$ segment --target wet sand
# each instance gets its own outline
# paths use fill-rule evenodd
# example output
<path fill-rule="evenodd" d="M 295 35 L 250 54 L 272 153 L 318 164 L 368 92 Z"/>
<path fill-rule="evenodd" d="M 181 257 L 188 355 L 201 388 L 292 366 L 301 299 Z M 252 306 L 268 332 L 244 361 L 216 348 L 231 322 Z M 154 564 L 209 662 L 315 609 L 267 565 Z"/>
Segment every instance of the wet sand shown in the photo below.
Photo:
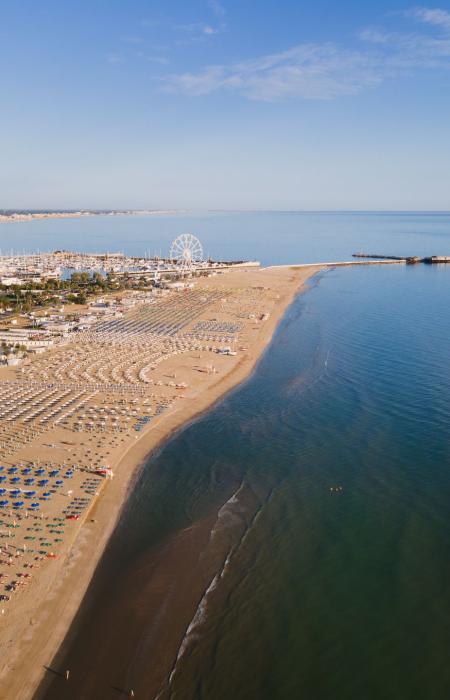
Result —
<path fill-rule="evenodd" d="M 53 672 L 48 672 L 35 698 L 63 698 L 69 700 L 78 700 L 97 697 L 114 698 L 118 693 L 128 693 L 132 687 L 137 697 L 152 698 L 158 696 L 164 698 L 170 676 L 180 650 L 180 643 L 214 574 L 213 562 L 202 561 L 202 553 L 207 547 L 214 521 L 213 517 L 196 522 L 192 527 L 175 534 L 147 552 L 134 563 L 119 580 L 108 580 L 108 564 L 103 562 L 99 576 L 95 577 L 83 604 L 83 616 L 76 620 L 62 648 L 50 665 Z M 63 677 L 65 651 L 71 641 L 89 622 L 90 612 L 101 595 L 101 610 L 95 609 L 96 624 L 80 654 L 70 655 L 71 682 L 66 683 Z M 114 629 L 110 629 L 113 614 Z"/>

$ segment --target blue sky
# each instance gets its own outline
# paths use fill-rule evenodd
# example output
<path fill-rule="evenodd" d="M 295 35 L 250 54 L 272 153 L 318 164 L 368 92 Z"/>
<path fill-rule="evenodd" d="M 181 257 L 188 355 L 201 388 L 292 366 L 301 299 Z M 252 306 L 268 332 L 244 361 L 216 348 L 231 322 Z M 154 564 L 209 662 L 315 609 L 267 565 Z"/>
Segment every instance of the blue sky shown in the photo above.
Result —
<path fill-rule="evenodd" d="M 0 112 L 0 208 L 55 207 L 103 207 L 283 209 L 450 209 L 450 4 L 424 5 L 398 1 L 274 0 L 146 0 L 17 1 L 2 5 L 0 29 L 0 81 L 2 100 Z"/>

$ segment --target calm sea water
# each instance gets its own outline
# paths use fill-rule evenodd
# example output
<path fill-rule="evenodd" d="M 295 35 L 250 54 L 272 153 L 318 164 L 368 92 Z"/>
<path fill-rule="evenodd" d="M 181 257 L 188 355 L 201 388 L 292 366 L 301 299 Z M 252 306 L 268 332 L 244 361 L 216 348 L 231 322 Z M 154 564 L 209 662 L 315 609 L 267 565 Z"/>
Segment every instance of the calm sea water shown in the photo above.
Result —
<path fill-rule="evenodd" d="M 197 213 L 167 216 L 103 217 L 82 219 L 50 220 L 0 225 L 0 250 L 5 253 L 13 249 L 17 251 L 49 251 L 57 249 L 85 250 L 90 252 L 121 251 L 134 255 L 155 254 L 167 255 L 172 239 L 181 233 L 190 232 L 197 234 L 203 243 L 206 254 L 218 259 L 259 259 L 264 264 L 331 261 L 349 259 L 352 253 L 359 251 L 399 255 L 420 255 L 447 254 L 450 249 L 450 214 L 446 214 L 282 213 Z"/>

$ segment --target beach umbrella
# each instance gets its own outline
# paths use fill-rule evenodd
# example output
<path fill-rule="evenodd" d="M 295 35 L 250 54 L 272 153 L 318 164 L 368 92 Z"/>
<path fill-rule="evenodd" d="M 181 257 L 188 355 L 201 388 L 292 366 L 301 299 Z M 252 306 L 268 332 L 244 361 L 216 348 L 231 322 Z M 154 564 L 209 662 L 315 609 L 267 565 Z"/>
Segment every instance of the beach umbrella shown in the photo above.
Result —
<path fill-rule="evenodd" d="M 18 468 L 16 467 L 11 467 L 8 471 L 9 474 L 13 474 L 17 472 L 18 470 Z"/>
<path fill-rule="evenodd" d="M 15 477 L 10 480 L 12 482 L 10 483 L 16 484 L 20 482 L 20 477 Z"/>
<path fill-rule="evenodd" d="M 8 506 L 9 502 L 8 500 L 1 500 L 0 503 L 0 507 L 2 507 L 3 508 Z"/>
<path fill-rule="evenodd" d="M 6 489 L 4 488 L 0 488 L 0 495 L 3 495 L 6 491 Z"/>
<path fill-rule="evenodd" d="M 57 486 L 59 486 L 63 484 L 64 483 L 63 480 L 58 480 L 55 482 Z"/>
<path fill-rule="evenodd" d="M 6 480 L 6 476 L 0 476 L 0 483 L 5 482 Z"/>
<path fill-rule="evenodd" d="M 17 496 L 21 493 L 20 489 L 13 489 L 15 490 L 11 490 L 10 493 L 13 496 Z"/>
<path fill-rule="evenodd" d="M 35 502 L 31 504 L 31 508 L 35 509 L 39 509 L 40 508 L 40 504 L 36 502 Z"/>
<path fill-rule="evenodd" d="M 48 479 L 44 479 L 40 481 L 39 482 L 39 486 L 46 486 L 49 482 L 49 480 Z"/>

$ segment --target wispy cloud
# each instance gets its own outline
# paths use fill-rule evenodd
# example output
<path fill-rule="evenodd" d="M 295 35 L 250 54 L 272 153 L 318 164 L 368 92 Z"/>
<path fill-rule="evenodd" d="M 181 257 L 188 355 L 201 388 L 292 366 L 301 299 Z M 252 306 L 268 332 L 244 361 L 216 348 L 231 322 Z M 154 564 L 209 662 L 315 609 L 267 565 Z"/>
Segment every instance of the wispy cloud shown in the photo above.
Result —
<path fill-rule="evenodd" d="M 209 25 L 204 25 L 202 28 L 203 33 L 207 35 L 213 35 L 219 33 L 219 30 L 216 28 L 212 27 Z"/>
<path fill-rule="evenodd" d="M 332 45 L 323 45 L 305 44 L 290 49 L 284 52 L 265 56 L 228 67 L 224 66 L 210 66 L 200 73 L 188 73 L 170 77 L 166 89 L 194 95 L 203 95 L 222 89 L 240 92 L 250 99 L 269 100 L 298 96 L 308 99 L 328 99 L 344 94 L 353 94 L 359 91 L 362 87 L 378 83 L 380 78 L 362 53 L 341 51 Z"/>
<path fill-rule="evenodd" d="M 408 15 L 422 22 L 439 27 L 447 31 L 450 31 L 450 12 L 438 8 L 433 9 L 422 7 L 417 7 L 406 13 Z"/>
<path fill-rule="evenodd" d="M 333 43 L 314 43 L 300 44 L 287 50 L 232 64 L 210 65 L 199 71 L 170 75 L 163 79 L 164 90 L 195 96 L 204 95 L 219 91 L 235 92 L 249 99 L 273 101 L 285 98 L 316 99 L 332 99 L 342 95 L 356 94 L 367 88 L 378 85 L 387 80 L 411 75 L 416 70 L 437 68 L 450 70 L 450 35 L 425 32 L 385 32 L 379 29 L 365 29 L 359 36 L 360 44 L 355 48 L 349 49 Z M 416 8 L 408 15 L 436 30 L 436 28 L 447 30 L 447 20 L 450 28 L 450 14 L 442 10 L 428 10 L 424 8 Z"/>
<path fill-rule="evenodd" d="M 226 14 L 226 10 L 225 8 L 219 0 L 208 0 L 208 5 L 212 12 L 218 17 L 224 17 Z"/>
<path fill-rule="evenodd" d="M 211 26 L 212 25 L 200 22 L 194 22 L 189 24 L 177 25 L 175 29 L 189 35 L 191 40 L 196 40 L 218 34 L 221 30 L 220 28 Z"/>

